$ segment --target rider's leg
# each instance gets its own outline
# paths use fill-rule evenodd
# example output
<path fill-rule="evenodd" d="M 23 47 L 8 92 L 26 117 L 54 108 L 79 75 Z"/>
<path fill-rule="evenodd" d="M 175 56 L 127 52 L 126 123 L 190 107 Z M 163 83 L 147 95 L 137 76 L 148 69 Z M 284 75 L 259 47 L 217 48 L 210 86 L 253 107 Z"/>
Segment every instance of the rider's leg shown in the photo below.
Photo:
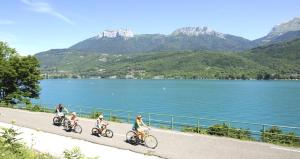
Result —
<path fill-rule="evenodd" d="M 145 135 L 143 131 L 137 131 L 138 137 L 140 140 L 144 141 L 144 137 Z"/>
<path fill-rule="evenodd" d="M 141 140 L 144 141 L 145 133 L 143 132 L 141 132 Z"/>
<path fill-rule="evenodd" d="M 136 134 L 139 139 L 141 139 L 141 133 L 138 131 L 136 131 Z"/>
<path fill-rule="evenodd" d="M 74 129 L 76 125 L 76 121 L 72 121 L 71 123 L 72 125 L 72 129 Z"/>

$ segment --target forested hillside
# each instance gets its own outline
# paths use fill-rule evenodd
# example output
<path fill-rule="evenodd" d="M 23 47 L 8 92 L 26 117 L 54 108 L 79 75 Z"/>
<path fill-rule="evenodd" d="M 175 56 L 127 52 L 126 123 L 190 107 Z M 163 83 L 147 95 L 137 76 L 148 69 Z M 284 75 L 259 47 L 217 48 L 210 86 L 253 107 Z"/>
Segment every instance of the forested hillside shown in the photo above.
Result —
<path fill-rule="evenodd" d="M 40 60 L 51 64 L 42 63 L 42 70 L 50 75 L 58 77 L 76 77 L 121 78 L 168 78 L 191 79 L 290 79 L 299 78 L 300 70 L 300 39 L 291 41 L 255 48 L 245 52 L 238 53 L 205 51 L 187 52 L 172 52 L 140 54 L 114 55 L 93 53 L 82 53 L 78 51 L 62 55 L 58 53 L 56 54 L 57 60 L 49 58 Z"/>

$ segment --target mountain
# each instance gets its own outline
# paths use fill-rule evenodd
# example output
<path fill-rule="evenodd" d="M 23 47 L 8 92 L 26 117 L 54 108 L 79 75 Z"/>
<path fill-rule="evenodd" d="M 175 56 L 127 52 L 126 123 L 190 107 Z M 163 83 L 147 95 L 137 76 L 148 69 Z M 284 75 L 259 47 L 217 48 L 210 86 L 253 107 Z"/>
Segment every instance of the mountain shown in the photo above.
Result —
<path fill-rule="evenodd" d="M 265 36 L 256 40 L 255 40 L 252 42 L 256 45 L 263 45 L 281 42 L 292 40 L 299 38 L 300 38 L 300 17 L 297 17 L 287 22 L 274 26 L 270 32 Z"/>
<path fill-rule="evenodd" d="M 213 30 L 207 27 L 185 27 L 174 30 L 170 35 L 158 34 L 135 34 L 129 29 L 106 30 L 88 39 L 82 41 L 66 49 L 54 49 L 36 54 L 35 56 L 40 60 L 42 71 L 52 75 L 67 76 L 71 75 L 89 77 L 93 76 L 108 77 L 115 75 L 120 78 L 133 74 L 141 78 L 150 78 L 161 75 L 170 78 L 176 77 L 181 78 L 256 78 L 259 74 L 261 78 L 268 74 L 268 78 L 274 75 L 279 75 L 275 78 L 299 78 L 300 70 L 299 65 L 300 40 L 296 40 L 300 37 L 300 19 L 299 17 L 285 23 L 275 26 L 267 36 L 251 41 L 237 36 L 221 33 Z"/>
<path fill-rule="evenodd" d="M 272 44 L 251 49 L 249 52 L 244 54 L 243 56 L 248 58 L 249 59 L 254 61 L 261 65 L 269 68 L 273 70 L 282 74 L 300 74 L 300 39 L 296 39 L 291 41 Z"/>
<path fill-rule="evenodd" d="M 47 66 L 42 63 L 42 70 L 47 73 L 51 77 L 96 77 L 107 78 L 111 77 L 124 78 L 161 78 L 208 79 L 256 79 L 291 79 L 300 78 L 300 38 L 292 41 L 258 47 L 244 52 L 238 53 L 211 51 L 195 51 L 173 52 L 138 54 L 112 54 L 86 53 L 78 52 L 68 53 L 64 56 L 56 52 L 51 52 L 59 59 L 52 62 L 54 67 Z M 53 59 L 42 56 L 44 59 L 39 60 L 48 62 Z"/>
<path fill-rule="evenodd" d="M 134 35 L 132 31 L 127 29 L 110 30 L 106 30 L 98 35 L 91 38 L 85 40 L 74 45 L 69 48 L 70 50 L 74 50 L 86 52 L 96 52 L 113 54 L 136 53 L 156 52 L 177 51 L 205 50 L 222 51 L 238 51 L 245 50 L 251 48 L 251 45 L 249 40 L 239 37 L 227 34 L 219 33 L 213 30 L 206 27 L 186 27 L 175 30 L 172 34 L 168 35 L 156 34 L 146 34 Z"/>

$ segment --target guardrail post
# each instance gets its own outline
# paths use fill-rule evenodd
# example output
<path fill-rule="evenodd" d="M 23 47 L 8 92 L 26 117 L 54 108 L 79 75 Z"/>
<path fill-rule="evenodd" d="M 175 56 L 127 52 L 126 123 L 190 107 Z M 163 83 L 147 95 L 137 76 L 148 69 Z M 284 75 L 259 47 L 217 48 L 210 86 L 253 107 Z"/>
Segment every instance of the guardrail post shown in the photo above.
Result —
<path fill-rule="evenodd" d="M 83 117 L 82 116 L 81 113 L 82 115 L 82 110 L 80 106 L 79 111 L 79 117 Z"/>
<path fill-rule="evenodd" d="M 172 131 L 174 127 L 172 126 L 174 126 L 173 122 L 174 124 L 174 116 L 172 114 L 171 119 L 171 129 Z"/>
<path fill-rule="evenodd" d="M 200 133 L 200 121 L 201 120 L 197 119 L 197 133 Z"/>
<path fill-rule="evenodd" d="M 265 125 L 263 123 L 262 128 L 262 132 L 263 130 L 262 134 L 263 132 L 262 139 L 263 143 L 265 140 Z"/>
<path fill-rule="evenodd" d="M 109 116 L 109 121 L 113 120 L 112 119 L 112 111 L 110 111 Z"/>
<path fill-rule="evenodd" d="M 128 111 L 127 118 L 127 122 L 130 123 L 130 113 Z"/>
<path fill-rule="evenodd" d="M 150 126 L 151 122 L 150 123 L 151 118 L 151 114 L 149 112 L 148 114 L 148 126 Z"/>
<path fill-rule="evenodd" d="M 227 122 L 228 129 L 227 130 L 227 136 L 229 136 L 230 124 L 230 122 Z"/>
<path fill-rule="evenodd" d="M 93 114 L 92 118 L 96 118 L 96 109 L 94 107 L 93 112 Z"/>

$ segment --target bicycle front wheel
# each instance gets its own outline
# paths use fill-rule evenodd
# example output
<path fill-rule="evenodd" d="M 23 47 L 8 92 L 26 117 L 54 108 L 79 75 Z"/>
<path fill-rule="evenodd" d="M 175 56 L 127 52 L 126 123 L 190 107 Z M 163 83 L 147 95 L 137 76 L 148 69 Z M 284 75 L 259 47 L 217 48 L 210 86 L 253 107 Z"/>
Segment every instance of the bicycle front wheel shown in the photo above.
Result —
<path fill-rule="evenodd" d="M 145 145 L 149 148 L 155 149 L 157 147 L 158 143 L 157 139 L 155 139 L 157 138 L 151 135 L 149 135 L 145 137 Z"/>
<path fill-rule="evenodd" d="M 113 136 L 113 131 L 109 129 L 107 129 L 105 133 L 105 136 L 109 138 L 112 138 Z"/>
<path fill-rule="evenodd" d="M 77 133 L 81 134 L 82 132 L 82 127 L 80 125 L 76 125 L 74 128 L 74 131 Z"/>

